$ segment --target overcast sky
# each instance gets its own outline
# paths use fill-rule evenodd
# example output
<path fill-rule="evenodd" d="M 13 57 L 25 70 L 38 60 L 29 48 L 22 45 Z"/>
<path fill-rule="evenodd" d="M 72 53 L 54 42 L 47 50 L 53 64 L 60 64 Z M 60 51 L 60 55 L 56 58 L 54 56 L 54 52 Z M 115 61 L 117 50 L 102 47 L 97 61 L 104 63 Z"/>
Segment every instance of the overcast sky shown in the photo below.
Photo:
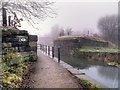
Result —
<path fill-rule="evenodd" d="M 83 32 L 88 29 L 89 29 L 91 33 L 99 33 L 97 26 L 97 23 L 99 19 L 100 18 L 104 16 L 109 15 L 117 14 L 118 12 L 118 3 L 113 0 L 108 1 L 104 2 L 94 2 L 96 1 L 90 2 L 90 1 L 88 2 L 85 0 L 87 2 L 74 2 L 77 0 L 71 0 L 68 2 L 69 1 L 65 2 L 56 2 L 53 7 L 54 7 L 57 13 L 57 14 L 56 18 L 48 18 L 44 21 L 42 21 L 38 24 L 40 25 L 35 25 L 35 26 L 40 29 L 38 30 L 37 30 L 33 28 L 31 27 L 33 26 L 28 25 L 27 22 L 23 21 L 22 24 L 22 29 L 28 30 L 30 34 L 35 34 L 40 36 L 44 36 L 46 34 L 50 32 L 52 27 L 57 24 L 58 25 L 65 28 L 70 27 L 71 27 L 73 31 L 78 32 Z"/>

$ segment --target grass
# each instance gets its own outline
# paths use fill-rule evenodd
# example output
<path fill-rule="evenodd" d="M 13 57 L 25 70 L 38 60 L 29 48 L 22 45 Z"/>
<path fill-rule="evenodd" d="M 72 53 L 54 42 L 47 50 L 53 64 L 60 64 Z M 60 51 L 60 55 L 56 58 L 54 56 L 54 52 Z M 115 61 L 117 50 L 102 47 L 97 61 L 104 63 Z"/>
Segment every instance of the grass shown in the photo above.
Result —
<path fill-rule="evenodd" d="M 82 84 L 86 87 L 84 88 L 88 88 L 88 90 L 101 90 L 99 85 L 98 87 L 96 84 L 92 84 L 90 81 L 81 79 Z"/>
<path fill-rule="evenodd" d="M 116 67 L 120 68 L 120 64 L 116 62 L 108 62 L 108 65 L 116 66 Z"/>
<path fill-rule="evenodd" d="M 79 50 L 83 52 L 105 52 L 118 53 L 116 52 L 120 51 L 120 49 L 116 48 L 103 47 L 89 47 L 85 46 L 79 49 Z"/>

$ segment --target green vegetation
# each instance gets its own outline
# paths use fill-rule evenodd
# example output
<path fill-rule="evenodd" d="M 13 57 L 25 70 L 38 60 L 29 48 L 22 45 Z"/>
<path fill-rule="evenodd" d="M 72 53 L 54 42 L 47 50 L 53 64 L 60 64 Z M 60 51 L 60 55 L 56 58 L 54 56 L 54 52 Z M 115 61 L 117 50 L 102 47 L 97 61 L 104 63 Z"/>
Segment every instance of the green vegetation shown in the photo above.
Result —
<path fill-rule="evenodd" d="M 97 84 L 92 84 L 90 81 L 86 80 L 81 80 L 82 83 L 85 88 L 88 88 L 88 90 L 101 90 L 100 87 L 100 86 L 95 85 Z"/>
<path fill-rule="evenodd" d="M 29 70 L 29 68 L 32 65 L 32 62 L 36 61 L 37 60 L 37 53 L 32 50 L 32 47 L 29 46 L 28 38 L 29 36 L 28 36 L 29 35 L 27 31 L 24 30 L 18 30 L 18 29 L 7 29 L 6 31 L 5 29 L 0 30 L 2 31 L 2 38 L 4 42 L 2 42 L 2 55 L 0 59 L 0 65 L 1 67 L 0 67 L 0 72 L 2 72 L 2 86 L 0 85 L 0 87 L 3 87 L 3 88 L 18 88 L 21 87 L 21 84 L 22 84 L 23 80 L 25 78 L 24 75 L 26 75 L 28 73 Z M 20 41 L 21 39 L 25 39 L 26 40 L 26 42 L 21 43 L 21 41 Z M 37 40 L 31 44 L 34 45 L 35 48 L 37 47 L 35 46 L 37 43 L 36 44 Z M 24 48 L 22 48 L 23 46 L 24 45 L 25 49 Z M 30 52 L 25 52 L 31 50 Z M 23 44 L 23 45 L 20 45 L 20 43 Z M 18 45 L 15 44 L 19 43 Z M 18 42 L 19 40 L 20 42 Z M 25 43 L 25 46 L 24 43 Z M 18 51 L 20 51 L 18 52 Z M 8 40 L 8 41 L 7 41 Z M 28 42 L 28 43 L 27 42 Z M 26 44 L 27 43 L 27 44 Z"/>
<path fill-rule="evenodd" d="M 8 29 L 6 30 L 2 29 L 2 36 L 5 36 L 13 34 L 18 32 L 18 30 Z"/>
<path fill-rule="evenodd" d="M 83 52 L 105 52 L 118 53 L 116 52 L 120 51 L 120 49 L 116 48 L 112 48 L 104 47 L 91 47 L 83 46 L 85 47 L 81 47 L 79 50 Z"/>
<path fill-rule="evenodd" d="M 120 64 L 114 61 L 115 62 L 108 62 L 108 65 L 115 66 L 120 68 Z"/>
<path fill-rule="evenodd" d="M 120 60 L 119 62 L 118 58 L 120 54 L 120 52 L 119 54 L 120 49 L 116 48 L 102 47 L 91 47 L 83 46 L 85 47 L 78 48 L 74 50 L 73 50 L 71 55 L 75 56 L 76 57 L 80 57 L 85 58 L 92 61 L 92 60 L 95 61 L 100 61 L 112 66 L 116 66 L 116 67 L 120 68 Z"/>
<path fill-rule="evenodd" d="M 30 61 L 34 61 L 35 60 L 35 56 L 33 52 L 28 52 L 30 53 L 26 52 L 21 52 L 23 53 L 9 53 L 3 56 L 2 60 L 1 58 L 2 66 L 2 84 L 3 88 L 19 88 L 23 80 L 24 74 L 26 74 L 26 71 L 30 68 L 28 68 Z"/>

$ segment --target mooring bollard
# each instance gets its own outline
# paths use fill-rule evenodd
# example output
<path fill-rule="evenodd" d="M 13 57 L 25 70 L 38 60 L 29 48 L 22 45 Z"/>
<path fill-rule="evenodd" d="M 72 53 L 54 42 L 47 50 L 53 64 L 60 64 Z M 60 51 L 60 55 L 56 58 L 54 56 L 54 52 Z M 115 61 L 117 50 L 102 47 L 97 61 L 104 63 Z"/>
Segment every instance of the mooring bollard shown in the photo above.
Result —
<path fill-rule="evenodd" d="M 52 47 L 52 58 L 54 58 L 54 47 Z"/>
<path fill-rule="evenodd" d="M 60 48 L 58 48 L 58 63 L 60 63 Z"/>

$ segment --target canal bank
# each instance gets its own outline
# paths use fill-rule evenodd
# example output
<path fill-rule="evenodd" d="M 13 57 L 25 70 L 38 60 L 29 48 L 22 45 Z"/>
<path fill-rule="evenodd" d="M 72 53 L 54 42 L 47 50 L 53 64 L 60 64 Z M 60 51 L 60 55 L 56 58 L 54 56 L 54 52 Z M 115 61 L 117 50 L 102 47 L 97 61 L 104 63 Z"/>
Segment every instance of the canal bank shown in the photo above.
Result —
<path fill-rule="evenodd" d="M 84 47 L 72 49 L 73 50 L 69 51 L 73 53 L 68 53 L 71 55 L 75 57 L 81 58 L 82 57 L 86 59 L 89 59 L 91 61 L 99 61 L 107 64 L 110 65 L 118 67 L 120 67 L 120 60 L 117 58 L 120 57 L 120 53 L 118 51 L 120 50 L 117 48 L 110 48 L 106 47 L 108 48 L 100 47 L 88 47 L 84 46 Z"/>
<path fill-rule="evenodd" d="M 98 61 L 90 61 L 86 59 L 82 58 L 77 58 L 70 56 L 68 56 L 64 55 L 66 56 L 61 56 L 61 60 L 62 60 L 66 63 L 70 65 L 74 68 L 80 69 L 78 70 L 81 72 L 86 74 L 84 75 L 79 75 L 83 78 L 87 78 L 89 81 L 88 77 L 89 78 L 91 78 L 90 80 L 93 81 L 95 81 L 95 84 L 97 81 L 99 85 L 99 82 L 104 89 L 104 86 L 110 88 L 117 88 L 118 86 L 119 79 L 118 76 L 119 68 L 112 66 L 110 66 L 102 62 Z M 83 77 L 84 76 L 86 77 Z"/>
<path fill-rule="evenodd" d="M 108 88 L 108 87 L 97 81 L 87 75 L 83 72 L 82 71 L 81 69 L 77 68 L 75 68 L 71 65 L 67 63 L 62 60 L 61 59 L 59 65 L 60 65 L 64 68 L 72 75 L 79 81 L 77 82 L 81 82 L 79 83 L 84 85 L 82 81 L 85 80 L 87 81 L 94 86 L 98 88 Z M 44 52 L 42 52 L 43 54 L 48 56 L 51 58 L 52 58 L 52 55 L 49 56 L 50 55 L 48 55 Z M 54 57 L 54 59 L 53 60 L 58 63 L 58 58 Z M 52 52 L 51 51 L 51 53 L 52 53 Z M 94 87 L 93 86 L 93 88 L 94 88 Z"/>
<path fill-rule="evenodd" d="M 81 72 L 83 71 L 78 68 L 75 68 L 72 66 L 66 63 L 62 60 L 60 62 L 60 65 L 67 69 L 70 73 L 74 76 L 81 82 L 82 80 L 86 80 L 92 84 L 99 88 L 108 88 L 108 87 L 97 81 L 87 75 L 83 72 Z M 56 58 L 55 57 L 54 61 L 58 62 L 58 59 Z"/>
<path fill-rule="evenodd" d="M 61 89 L 68 88 L 73 88 L 75 90 L 79 90 L 80 87 L 80 90 L 84 90 L 81 88 L 83 88 L 78 82 L 76 78 L 72 75 L 62 66 L 58 63 L 54 61 L 53 60 L 53 59 L 49 57 L 45 54 L 41 53 L 41 51 L 38 51 L 37 56 L 38 54 L 38 59 L 36 63 L 34 65 L 29 76 L 25 79 L 28 79 L 23 83 L 27 83 L 25 84 L 29 86 L 26 87 L 33 88 L 63 88 Z"/>
<path fill-rule="evenodd" d="M 106 87 L 111 88 L 118 88 L 118 83 L 119 79 L 118 76 L 119 68 L 112 66 L 109 65 L 103 62 L 99 61 L 96 60 L 96 61 L 89 60 L 84 58 L 79 57 L 75 57 L 69 54 L 70 53 L 72 52 L 68 51 L 69 49 L 67 51 L 67 47 L 63 49 L 64 48 L 60 48 L 60 52 L 58 49 L 58 52 L 56 47 L 54 48 L 56 48 L 54 52 L 53 53 L 53 48 L 48 48 L 48 50 L 46 53 L 47 48 L 46 50 L 46 45 L 43 51 L 43 49 L 39 49 L 41 50 L 46 54 L 52 58 L 54 58 L 56 61 L 57 63 L 59 58 L 60 60 L 64 61 L 67 65 L 68 63 L 67 67 L 73 71 L 70 72 L 72 72 L 74 76 L 77 75 L 81 75 L 81 78 L 88 78 L 88 81 L 90 77 L 90 80 L 96 82 L 94 83 L 98 82 L 98 86 L 100 83 L 102 87 L 105 88 L 105 87 L 108 88 Z M 72 70 L 76 68 L 78 70 L 79 68 L 79 72 L 80 72 L 82 73 L 78 73 L 74 74 L 73 72 L 74 72 L 76 71 Z M 84 74 L 85 72 L 85 76 Z M 65 51 L 67 52 L 64 52 Z M 56 57 L 58 58 L 55 58 Z M 61 63 L 60 64 L 61 66 Z"/>

